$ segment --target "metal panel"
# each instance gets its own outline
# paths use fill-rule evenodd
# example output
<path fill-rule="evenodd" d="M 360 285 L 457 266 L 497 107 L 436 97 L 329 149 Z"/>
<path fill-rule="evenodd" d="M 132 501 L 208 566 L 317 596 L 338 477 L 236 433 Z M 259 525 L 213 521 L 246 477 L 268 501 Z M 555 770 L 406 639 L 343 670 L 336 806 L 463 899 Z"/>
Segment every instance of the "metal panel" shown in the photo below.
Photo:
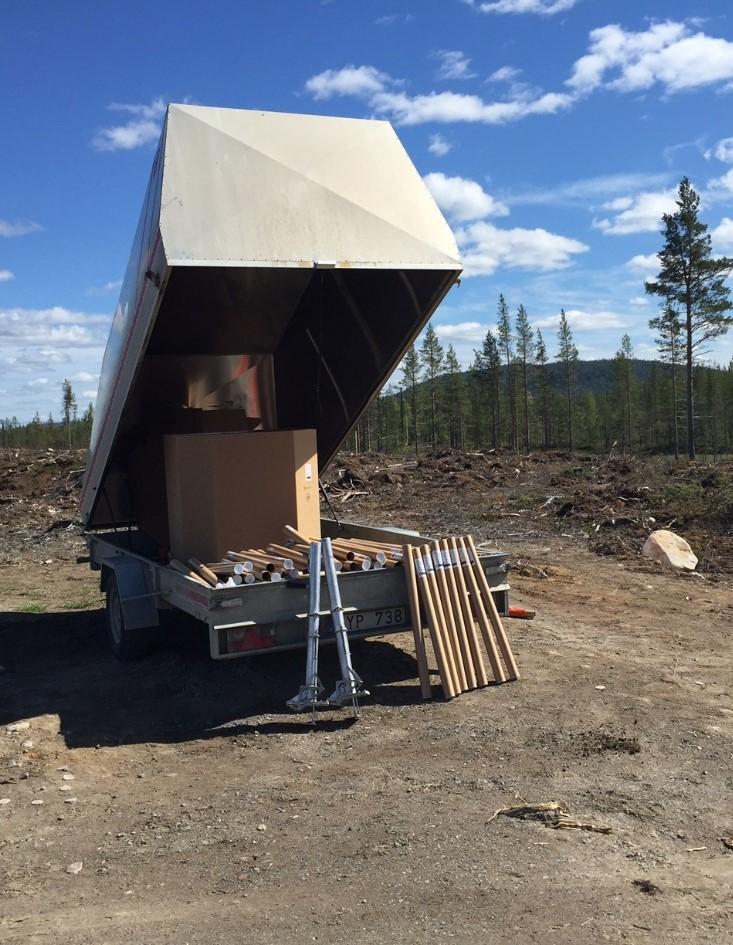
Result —
<path fill-rule="evenodd" d="M 323 468 L 461 272 L 455 238 L 388 122 L 171 105 L 167 114 L 104 359 L 87 470 L 82 493 L 82 515 L 89 528 L 140 522 L 140 453 L 152 457 L 145 474 L 148 491 L 161 494 L 160 436 L 167 432 L 186 432 L 191 410 L 232 410 L 229 429 L 253 429 L 252 418 L 258 416 L 263 428 L 315 428 Z M 244 361 L 254 373 L 242 379 Z"/>

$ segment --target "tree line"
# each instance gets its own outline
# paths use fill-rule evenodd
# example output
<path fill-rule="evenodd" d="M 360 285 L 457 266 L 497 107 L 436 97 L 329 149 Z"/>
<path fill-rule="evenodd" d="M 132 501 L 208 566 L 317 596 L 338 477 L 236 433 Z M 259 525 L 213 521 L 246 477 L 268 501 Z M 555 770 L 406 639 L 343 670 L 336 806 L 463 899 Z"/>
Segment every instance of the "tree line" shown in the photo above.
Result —
<path fill-rule="evenodd" d="M 37 410 L 31 421 L 22 423 L 15 416 L 0 419 L 0 447 L 12 448 L 21 447 L 40 449 L 59 449 L 88 448 L 94 416 L 94 406 L 90 401 L 87 407 L 79 416 L 76 396 L 69 380 L 65 378 L 62 384 L 60 419 L 56 420 L 51 412 L 44 421 Z"/>
<path fill-rule="evenodd" d="M 727 279 L 733 271 L 733 259 L 714 255 L 708 228 L 699 218 L 700 198 L 686 177 L 678 187 L 676 212 L 663 215 L 659 275 L 645 284 L 646 292 L 660 298 L 660 313 L 648 323 L 655 332 L 659 361 L 640 374 L 629 335 L 622 336 L 613 364 L 611 381 L 601 393 L 578 384 L 579 357 L 566 312 L 560 310 L 553 359 L 540 329 L 532 327 L 525 306 L 520 304 L 513 319 L 503 294 L 499 296 L 496 327 L 488 330 L 468 372 L 461 372 L 453 345 L 444 350 L 432 325 L 428 326 L 419 350 L 412 346 L 403 360 L 400 389 L 387 388 L 378 398 L 352 434 L 349 444 L 353 449 L 419 449 L 424 446 L 505 447 L 514 451 L 556 447 L 592 449 L 659 450 L 679 455 L 683 438 L 686 454 L 694 460 L 699 443 L 710 456 L 733 451 L 733 364 L 726 369 L 708 368 L 701 363 L 712 340 L 726 333 L 733 320 Z"/>

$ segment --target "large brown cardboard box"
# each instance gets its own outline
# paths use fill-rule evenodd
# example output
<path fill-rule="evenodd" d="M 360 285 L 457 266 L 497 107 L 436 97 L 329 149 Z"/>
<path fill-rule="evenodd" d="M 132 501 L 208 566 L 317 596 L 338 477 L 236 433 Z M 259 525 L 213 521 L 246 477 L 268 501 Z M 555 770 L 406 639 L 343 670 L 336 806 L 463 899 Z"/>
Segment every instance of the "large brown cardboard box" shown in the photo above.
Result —
<path fill-rule="evenodd" d="M 183 560 L 193 556 L 205 562 L 220 560 L 226 551 L 267 546 L 269 542 L 283 543 L 283 525 L 289 524 L 308 537 L 320 538 L 320 519 L 316 435 L 314 430 L 296 430 L 167 435 L 164 442 L 170 550 L 174 556 Z"/>

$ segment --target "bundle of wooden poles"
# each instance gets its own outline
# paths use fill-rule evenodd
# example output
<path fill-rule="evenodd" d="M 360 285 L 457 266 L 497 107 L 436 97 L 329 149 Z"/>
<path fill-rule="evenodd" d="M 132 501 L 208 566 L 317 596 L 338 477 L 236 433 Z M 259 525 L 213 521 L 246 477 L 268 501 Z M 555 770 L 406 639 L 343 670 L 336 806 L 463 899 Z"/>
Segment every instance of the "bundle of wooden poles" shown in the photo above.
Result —
<path fill-rule="evenodd" d="M 308 574 L 308 557 L 311 540 L 290 526 L 285 526 L 283 543 L 271 542 L 264 548 L 250 548 L 227 552 L 221 561 L 205 564 L 193 557 L 184 563 L 176 559 L 170 559 L 169 567 L 208 587 L 217 588 L 264 582 L 276 582 L 287 579 L 296 579 Z M 358 572 L 402 566 L 404 553 L 401 546 L 384 542 L 351 538 L 336 538 L 332 540 L 336 570 Z"/>
<path fill-rule="evenodd" d="M 445 697 L 449 699 L 469 690 L 487 686 L 490 681 L 499 683 L 520 678 L 516 662 L 472 538 L 472 536 L 441 539 L 420 547 L 404 546 L 403 552 L 420 681 L 423 698 L 430 698 L 431 692 L 423 627 L 427 624 Z M 489 661 L 487 669 L 481 644 Z"/>

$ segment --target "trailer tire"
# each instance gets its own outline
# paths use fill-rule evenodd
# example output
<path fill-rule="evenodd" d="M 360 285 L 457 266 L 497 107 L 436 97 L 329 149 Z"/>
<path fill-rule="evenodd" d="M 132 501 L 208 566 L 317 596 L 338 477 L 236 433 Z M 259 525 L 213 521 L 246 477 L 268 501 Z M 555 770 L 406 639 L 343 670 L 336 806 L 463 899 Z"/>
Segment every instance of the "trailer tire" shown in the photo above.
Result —
<path fill-rule="evenodd" d="M 114 655 L 117 659 L 124 661 L 140 659 L 148 655 L 154 643 L 156 628 L 138 628 L 131 630 L 125 627 L 124 616 L 117 581 L 113 573 L 109 573 L 106 583 L 106 625 L 108 638 Z"/>

